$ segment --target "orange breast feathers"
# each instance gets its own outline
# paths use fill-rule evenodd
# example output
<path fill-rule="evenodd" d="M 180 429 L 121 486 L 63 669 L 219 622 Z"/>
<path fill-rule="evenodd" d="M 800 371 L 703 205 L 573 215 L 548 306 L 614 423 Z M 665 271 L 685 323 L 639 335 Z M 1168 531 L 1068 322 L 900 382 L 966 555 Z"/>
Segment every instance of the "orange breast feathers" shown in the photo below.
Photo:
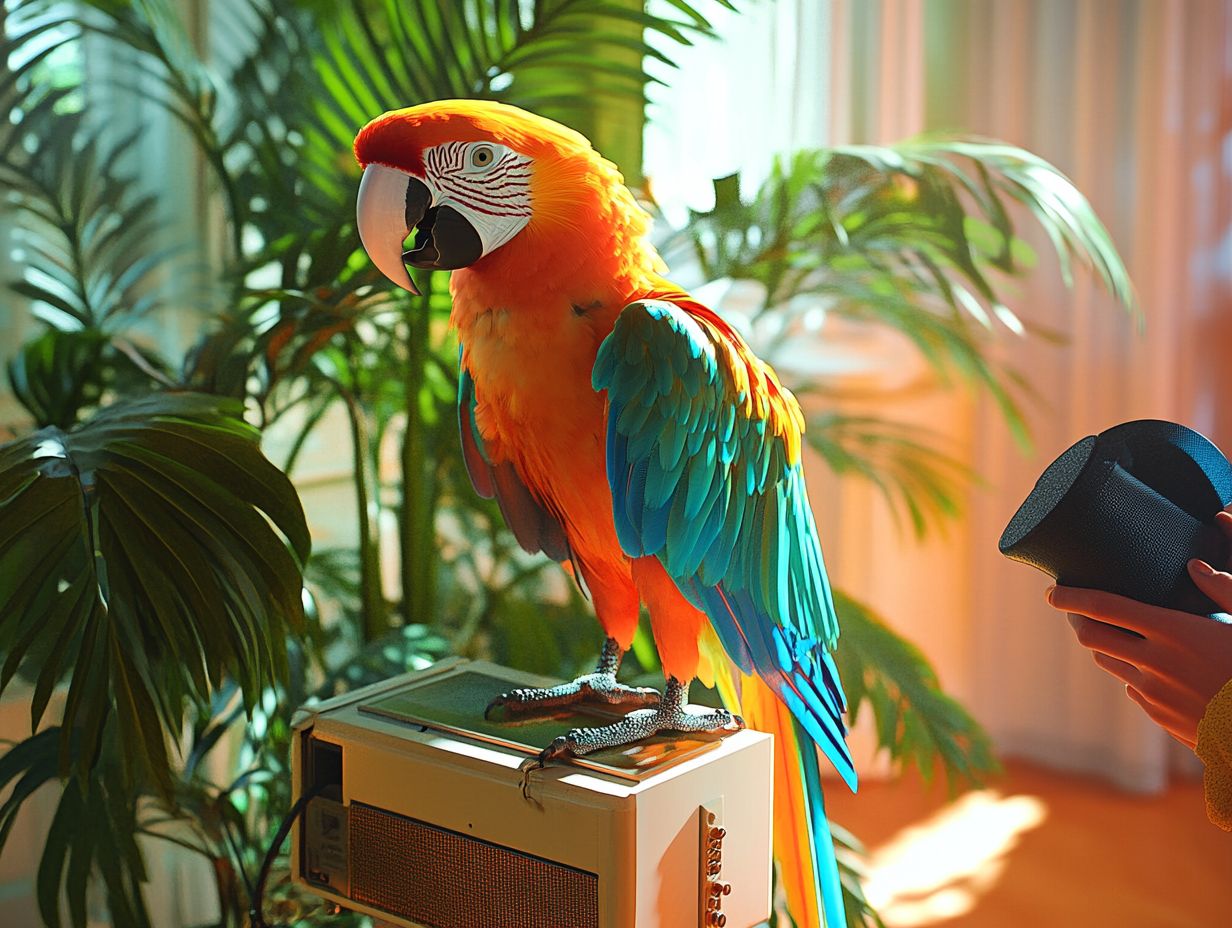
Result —
<path fill-rule="evenodd" d="M 536 148 L 532 180 L 532 218 L 524 230 L 501 248 L 451 275 L 452 319 L 463 347 L 462 364 L 474 378 L 478 403 L 487 410 L 478 412 L 482 437 L 504 447 L 512 440 L 529 440 L 524 430 L 533 424 L 558 429 L 571 440 L 581 439 L 579 422 L 602 433 L 603 405 L 589 382 L 595 355 L 625 305 L 658 283 L 663 263 L 645 237 L 651 220 L 627 190 L 617 169 L 591 149 L 561 143 Z"/>

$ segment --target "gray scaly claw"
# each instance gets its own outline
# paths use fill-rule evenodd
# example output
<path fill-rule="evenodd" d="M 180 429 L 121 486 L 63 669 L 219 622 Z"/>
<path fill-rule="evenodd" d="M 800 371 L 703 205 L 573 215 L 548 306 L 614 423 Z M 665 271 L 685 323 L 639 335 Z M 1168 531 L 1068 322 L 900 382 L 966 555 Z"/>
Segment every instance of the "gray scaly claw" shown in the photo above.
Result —
<path fill-rule="evenodd" d="M 580 704 L 597 704 L 625 710 L 659 705 L 662 697 L 656 689 L 645 687 L 632 687 L 619 683 L 616 678 L 621 653 L 618 643 L 613 639 L 607 639 L 596 672 L 582 676 L 570 682 L 547 688 L 524 688 L 512 690 L 493 699 L 484 711 L 484 719 L 491 720 L 495 711 L 499 710 L 509 717 L 537 715 Z"/>
<path fill-rule="evenodd" d="M 532 688 L 512 690 L 493 699 L 485 709 L 484 718 L 491 720 L 495 711 L 502 710 L 510 717 L 547 713 L 570 706 L 581 704 L 598 704 L 618 708 L 657 705 L 661 699 L 661 694 L 652 688 L 627 686 L 617 682 L 614 674 L 594 673 L 580 677 L 572 682 L 549 688 L 539 689 Z"/>
<path fill-rule="evenodd" d="M 539 761 L 544 764 L 574 756 L 582 756 L 601 749 L 621 747 L 636 743 L 662 731 L 721 734 L 738 732 L 746 727 L 743 718 L 724 709 L 692 710 L 687 708 L 687 686 L 674 678 L 669 680 L 662 702 L 655 708 L 639 709 L 629 713 L 621 720 L 611 725 L 599 727 L 578 728 L 556 738 L 539 754 Z"/>

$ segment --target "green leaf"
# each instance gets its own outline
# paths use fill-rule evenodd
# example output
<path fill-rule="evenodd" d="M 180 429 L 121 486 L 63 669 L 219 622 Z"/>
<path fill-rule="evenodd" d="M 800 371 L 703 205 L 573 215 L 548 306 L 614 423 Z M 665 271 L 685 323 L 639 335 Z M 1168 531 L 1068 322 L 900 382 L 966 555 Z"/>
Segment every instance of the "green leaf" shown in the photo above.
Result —
<path fill-rule="evenodd" d="M 64 732 L 81 725 L 78 773 L 86 774 L 98 760 L 102 725 L 113 712 L 128 748 L 126 767 L 135 782 L 150 781 L 171 789 L 166 738 L 178 738 L 186 699 L 203 700 L 227 671 L 242 680 L 249 705 L 274 679 L 283 660 L 285 636 L 303 621 L 299 560 L 308 554 L 308 535 L 296 494 L 287 479 L 261 456 L 254 431 L 243 423 L 231 401 L 187 393 L 157 395 L 112 405 L 70 432 L 51 427 L 0 448 L 0 484 L 22 488 L 0 502 L 0 577 L 22 577 L 22 583 L 3 584 L 12 608 L 0 626 L 0 650 L 8 653 L 5 681 L 35 639 L 42 638 L 49 657 L 37 671 L 35 720 L 66 666 L 76 666 L 64 712 Z"/>
<path fill-rule="evenodd" d="M 930 528 L 942 527 L 960 515 L 963 496 L 977 479 L 971 469 L 955 457 L 939 449 L 943 439 L 919 428 L 876 417 L 825 412 L 810 419 L 805 434 L 806 439 L 836 474 L 858 476 L 871 482 L 883 495 L 900 526 L 904 510 L 917 538 L 924 538 Z"/>
<path fill-rule="evenodd" d="M 848 697 L 849 718 L 854 725 L 863 704 L 868 703 L 875 717 L 879 747 L 887 750 L 893 762 L 914 764 L 929 779 L 936 761 L 940 761 L 951 791 L 964 784 L 978 784 L 983 776 L 999 770 L 988 735 L 968 712 L 951 697 L 942 692 L 933 668 L 918 647 L 896 633 L 867 607 L 838 590 L 833 593 L 842 631 L 834 657 Z"/>
<path fill-rule="evenodd" d="M 134 840 L 138 795 L 121 774 L 114 731 L 108 731 L 107 750 L 88 776 L 59 781 L 56 772 L 62 743 L 74 755 L 82 746 L 79 738 L 52 727 L 15 744 L 0 756 L 0 789 L 15 779 L 17 785 L 0 811 L 0 854 L 4 849 L 16 813 L 36 789 L 59 786 L 59 799 L 44 841 L 36 876 L 36 899 L 43 922 L 50 927 L 61 925 L 61 899 L 65 897 L 71 926 L 87 928 L 89 922 L 86 899 L 91 873 L 99 873 L 114 924 L 142 926 L 149 925 L 139 887 L 145 876 L 144 862 Z"/>

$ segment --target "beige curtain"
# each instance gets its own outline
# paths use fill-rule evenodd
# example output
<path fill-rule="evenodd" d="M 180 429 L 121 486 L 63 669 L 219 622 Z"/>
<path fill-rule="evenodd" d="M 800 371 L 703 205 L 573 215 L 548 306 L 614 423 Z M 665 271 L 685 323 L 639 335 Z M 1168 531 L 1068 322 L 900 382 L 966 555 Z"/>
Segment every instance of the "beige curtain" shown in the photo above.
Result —
<path fill-rule="evenodd" d="M 1232 451 L 1232 402 L 1220 402 L 1231 386 L 1221 354 L 1231 348 L 1229 219 L 1230 109 L 1229 4 L 1220 0 L 1119 2 L 1115 0 L 1021 0 L 993 3 L 970 0 L 886 0 L 877 4 L 835 0 L 835 97 L 851 101 L 846 112 L 835 104 L 834 139 L 887 142 L 919 130 L 952 130 L 998 137 L 1030 149 L 1061 167 L 1095 205 L 1127 262 L 1147 319 L 1142 334 L 1084 274 L 1067 291 L 1043 237 L 1028 235 L 1042 260 L 1011 303 L 1026 319 L 1062 334 L 1064 345 L 1002 337 L 999 351 L 1028 374 L 1038 394 L 1029 408 L 1036 448 L 1026 455 L 1016 447 L 995 408 L 934 391 L 887 405 L 906 420 L 941 429 L 988 484 L 970 495 L 969 518 L 946 538 L 918 548 L 898 536 L 875 502 L 869 519 L 844 519 L 840 526 L 839 579 L 872 601 L 936 660 L 943 680 L 989 728 L 1002 752 L 1106 776 L 1127 789 L 1161 788 L 1178 751 L 1075 644 L 1065 621 L 1041 602 L 1046 577 L 1001 558 L 995 548 L 1000 531 L 1046 464 L 1075 439 L 1132 418 L 1167 418 L 1189 423 Z"/>
<path fill-rule="evenodd" d="M 994 525 L 1003 520 L 1049 459 L 1076 438 L 1129 418 L 1167 418 L 1189 423 L 1232 451 L 1232 403 L 1219 403 L 1230 387 L 1218 359 L 1229 343 L 1228 257 L 1229 188 L 1224 149 L 1229 129 L 1228 4 L 1189 2 L 964 5 L 970 72 L 996 74 L 1006 60 L 1005 79 L 987 82 L 973 104 L 972 128 L 1020 141 L 1062 166 L 1094 203 L 1124 254 L 1146 315 L 1145 334 L 1139 335 L 1085 279 L 1070 297 L 1042 274 L 1023 295 L 1044 322 L 1066 333 L 1070 345 L 1058 351 L 1033 346 L 1024 358 L 1046 390 L 1036 416 L 1038 453 L 1028 459 L 1016 454 L 986 406 L 977 412 L 975 462 L 993 488 L 974 499 L 973 525 Z M 974 695 L 1004 749 L 1103 774 L 1130 788 L 1157 789 L 1165 780 L 1173 744 L 1129 704 L 1117 682 L 1096 671 L 1087 655 L 1074 647 L 1071 634 L 1039 601 L 1038 581 L 1030 572 L 1001 562 L 988 546 L 993 536 L 977 530 L 972 555 Z M 1024 33 L 1034 40 L 1022 49 Z"/>
<path fill-rule="evenodd" d="M 966 518 L 924 545 L 905 535 L 869 486 L 833 478 L 814 460 L 810 488 L 835 583 L 873 605 L 935 661 L 943 682 L 988 728 L 1002 752 L 1101 774 L 1130 789 L 1153 790 L 1164 784 L 1172 762 L 1184 757 L 1075 643 L 1064 619 L 1042 604 L 1046 577 L 1000 557 L 995 547 L 1001 530 L 1047 463 L 1074 440 L 1126 419 L 1156 417 L 1186 421 L 1232 451 L 1232 402 L 1219 402 L 1230 386 L 1220 353 L 1231 348 L 1229 219 L 1230 105 L 1229 2 L 1219 0 L 779 0 L 718 21 L 724 41 L 688 50 L 671 90 L 659 94 L 647 140 L 648 171 L 666 203 L 707 207 L 708 178 L 738 168 L 756 183 L 774 152 L 797 146 L 847 142 L 889 142 L 923 131 L 957 131 L 1001 138 L 1042 155 L 1065 171 L 1091 200 L 1128 264 L 1147 320 L 1143 333 L 1080 271 L 1074 289 L 1066 289 L 1047 241 L 1022 217 L 1021 228 L 1041 259 L 1029 280 L 1007 284 L 1011 304 L 1031 323 L 1060 334 L 1063 345 L 1001 333 L 995 350 L 1029 375 L 1037 395 L 1027 404 L 1035 448 L 1018 449 L 995 408 L 947 389 L 908 365 L 894 342 L 828 325 L 816 350 L 854 369 L 846 379 L 844 405 L 943 432 L 946 449 L 971 465 L 986 483 L 970 493 Z M 878 771 L 869 731 L 852 735 L 866 773 Z"/>

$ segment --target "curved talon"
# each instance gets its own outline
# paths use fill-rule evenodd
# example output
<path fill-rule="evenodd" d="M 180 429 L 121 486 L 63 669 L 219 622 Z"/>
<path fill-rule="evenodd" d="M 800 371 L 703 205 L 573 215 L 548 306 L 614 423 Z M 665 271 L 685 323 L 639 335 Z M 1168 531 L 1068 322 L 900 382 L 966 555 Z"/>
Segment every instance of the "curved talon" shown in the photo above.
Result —
<path fill-rule="evenodd" d="M 542 769 L 545 765 L 541 756 L 525 759 L 519 766 L 521 773 L 520 790 L 525 801 L 532 801 L 529 794 L 530 776 L 534 771 Z"/>
<path fill-rule="evenodd" d="M 492 699 L 485 708 L 483 716 L 486 721 L 491 721 L 493 710 L 505 709 L 509 702 L 510 698 L 514 696 L 517 691 L 512 691 L 509 693 L 502 694 Z"/>
<path fill-rule="evenodd" d="M 557 736 L 551 743 L 536 756 L 522 761 L 519 767 L 521 774 L 520 788 L 524 799 L 528 801 L 533 801 L 529 795 L 530 777 L 533 772 L 543 769 L 550 763 L 575 756 L 579 746 L 574 736 L 576 729 L 564 735 Z"/>
<path fill-rule="evenodd" d="M 578 747 L 574 730 L 564 735 L 557 736 L 538 756 L 540 766 L 570 757 L 575 756 Z"/>

